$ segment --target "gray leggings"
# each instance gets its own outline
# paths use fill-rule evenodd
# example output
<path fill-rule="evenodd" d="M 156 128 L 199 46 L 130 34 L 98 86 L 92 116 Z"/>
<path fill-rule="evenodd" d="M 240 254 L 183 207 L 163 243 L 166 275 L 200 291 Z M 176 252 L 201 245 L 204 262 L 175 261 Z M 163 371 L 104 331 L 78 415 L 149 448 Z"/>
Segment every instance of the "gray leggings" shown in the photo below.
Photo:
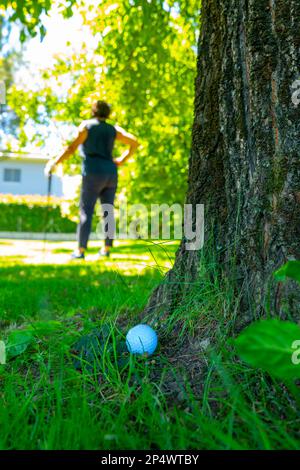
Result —
<path fill-rule="evenodd" d="M 117 174 L 91 174 L 89 175 L 83 176 L 82 181 L 80 204 L 80 221 L 78 226 L 77 235 L 79 247 L 86 248 L 91 230 L 93 213 L 98 198 L 101 202 L 101 204 L 109 204 L 113 207 L 117 186 Z M 110 228 L 109 232 L 105 239 L 105 246 L 112 246 L 113 242 L 113 238 L 112 229 L 115 223 L 114 219 L 113 210 L 111 211 L 104 211 L 103 216 L 107 218 L 107 221 Z M 105 228 L 107 232 L 107 225 Z"/>

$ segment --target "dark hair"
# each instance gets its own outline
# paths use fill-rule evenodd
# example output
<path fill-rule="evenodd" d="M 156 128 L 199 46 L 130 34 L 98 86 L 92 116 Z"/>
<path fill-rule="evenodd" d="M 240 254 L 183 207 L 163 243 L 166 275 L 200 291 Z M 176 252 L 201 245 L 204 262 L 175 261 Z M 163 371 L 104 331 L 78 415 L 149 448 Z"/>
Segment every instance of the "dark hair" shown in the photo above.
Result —
<path fill-rule="evenodd" d="M 109 104 L 103 101 L 96 101 L 92 106 L 92 113 L 93 117 L 102 118 L 106 119 L 107 118 L 109 117 L 111 110 L 111 108 Z"/>

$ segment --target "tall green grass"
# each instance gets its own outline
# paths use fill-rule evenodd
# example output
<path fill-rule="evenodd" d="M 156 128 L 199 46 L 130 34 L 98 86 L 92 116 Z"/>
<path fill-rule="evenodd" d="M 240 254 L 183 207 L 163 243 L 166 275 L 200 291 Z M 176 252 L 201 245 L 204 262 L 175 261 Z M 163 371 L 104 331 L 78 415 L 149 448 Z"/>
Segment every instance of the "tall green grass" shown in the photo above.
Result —
<path fill-rule="evenodd" d="M 139 321 L 139 313 L 143 307 L 151 290 L 162 278 L 168 258 L 174 256 L 174 246 L 151 246 L 154 256 L 149 256 L 149 246 L 143 243 L 124 246 L 120 251 L 124 256 L 117 266 L 111 260 L 102 264 L 26 265 L 16 260 L 9 265 L 3 263 L 0 273 L 0 304 L 4 338 L 12 328 L 23 328 L 41 319 L 55 319 L 62 322 L 55 332 L 37 335 L 37 341 L 21 355 L 0 368 L 0 449 L 269 449 L 298 449 L 300 444 L 299 427 L 300 414 L 288 391 L 278 382 L 238 361 L 227 341 L 238 310 L 238 301 L 232 283 L 212 274 L 217 269 L 212 260 L 201 259 L 200 275 L 183 302 L 159 328 L 160 347 L 152 358 L 135 358 L 124 352 L 125 335 L 128 328 Z M 185 379 L 180 352 L 185 351 L 188 342 L 209 339 L 206 348 L 196 348 L 193 359 L 201 364 L 200 373 L 191 381 Z M 88 359 L 83 355 L 80 359 L 74 349 L 79 339 L 103 328 L 106 332 L 104 340 Z M 171 375 L 181 390 L 179 398 L 168 386 Z M 136 258 L 148 257 L 150 267 L 139 269 Z M 174 345 L 173 358 L 169 352 Z"/>

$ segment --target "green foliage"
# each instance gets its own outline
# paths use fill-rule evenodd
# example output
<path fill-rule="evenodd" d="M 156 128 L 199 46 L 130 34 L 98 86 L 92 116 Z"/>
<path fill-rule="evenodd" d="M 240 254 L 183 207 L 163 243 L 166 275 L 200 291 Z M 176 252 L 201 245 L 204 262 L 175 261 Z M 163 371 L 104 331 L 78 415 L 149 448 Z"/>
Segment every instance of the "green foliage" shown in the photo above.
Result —
<path fill-rule="evenodd" d="M 300 364 L 295 364 L 292 360 L 295 349 L 295 342 L 300 340 L 300 327 L 295 323 L 273 319 L 261 320 L 252 324 L 245 329 L 234 342 L 238 353 L 241 358 L 254 367 L 259 368 L 284 381 L 294 380 L 300 377 Z"/>
<path fill-rule="evenodd" d="M 8 358 L 12 358 L 20 355 L 25 352 L 28 347 L 34 342 L 34 337 L 33 333 L 27 330 L 17 330 L 11 332 L 8 337 L 6 346 L 7 354 Z"/>
<path fill-rule="evenodd" d="M 16 64 L 20 59 L 20 55 L 14 52 L 13 52 L 5 57 L 4 56 L 0 57 L 0 76 L 1 80 L 5 81 L 7 88 L 12 84 L 13 80 L 13 73 L 15 69 L 16 65 Z"/>
<path fill-rule="evenodd" d="M 32 323 L 28 326 L 27 331 L 29 331 L 34 335 L 39 337 L 40 336 L 47 336 L 52 334 L 56 332 L 61 329 L 62 329 L 62 325 L 61 322 L 53 320 L 49 320 L 47 321 L 37 321 Z"/>
<path fill-rule="evenodd" d="M 2 357 L 0 352 L 0 364 L 6 364 L 6 352 L 8 359 L 12 359 L 22 354 L 26 351 L 28 347 L 33 345 L 36 343 L 35 339 L 40 339 L 41 337 L 53 335 L 53 334 L 62 329 L 61 323 L 57 321 L 37 321 L 32 323 L 25 328 L 17 330 L 11 331 L 8 336 L 6 343 L 1 340 L 0 349 L 3 343 L 3 348 Z"/>
<path fill-rule="evenodd" d="M 277 281 L 284 281 L 288 278 L 292 279 L 300 283 L 300 261 L 294 260 L 290 260 L 292 261 L 289 261 L 274 273 L 274 276 Z"/>
<path fill-rule="evenodd" d="M 152 202 L 183 203 L 186 189 L 187 169 L 191 134 L 196 56 L 196 34 L 198 18 L 198 2 L 153 1 L 149 2 L 123 0 L 117 3 L 112 0 L 104 0 L 98 5 L 80 6 L 81 15 L 93 38 L 98 40 L 96 46 L 83 43 L 81 53 L 74 55 L 70 44 L 70 53 L 56 58 L 56 62 L 51 69 L 41 71 L 38 90 L 12 88 L 9 97 L 10 106 L 17 111 L 23 109 L 19 116 L 23 127 L 30 118 L 40 125 L 55 122 L 60 126 L 70 124 L 78 125 L 82 120 L 90 117 L 90 108 L 93 101 L 100 98 L 105 99 L 113 105 L 112 123 L 116 122 L 138 137 L 140 144 L 139 149 L 133 160 L 120 169 L 120 187 L 131 203 L 148 203 Z"/>
<path fill-rule="evenodd" d="M 11 50 L 6 52 L 6 54 L 1 54 L 0 59 L 0 81 L 4 83 L 7 91 L 12 85 L 14 80 L 14 76 L 17 69 L 20 65 L 22 61 L 22 55 L 20 51 Z M 0 103 L 0 150 L 3 150 L 5 144 L 7 149 L 9 136 L 15 136 L 17 131 L 19 121 L 15 113 L 5 104 Z M 3 23 L 0 15 L 0 49 L 1 47 L 1 40 L 3 27 Z"/>
<path fill-rule="evenodd" d="M 41 20 L 41 15 L 49 13 L 51 6 L 55 3 L 58 7 L 62 9 L 62 14 L 66 17 L 72 16 L 72 6 L 75 2 L 75 0 L 58 1 L 48 0 L 2 0 L 0 7 L 0 18 L 5 15 L 9 22 L 13 23 L 17 22 L 20 26 L 20 38 L 22 42 L 29 36 L 33 37 L 39 34 L 42 39 L 46 32 L 45 28 Z"/>
<path fill-rule="evenodd" d="M 0 196 L 0 231 L 6 231 L 29 232 L 37 233 L 47 231 L 57 233 L 74 233 L 76 228 L 76 224 L 68 218 L 62 215 L 62 205 L 64 202 L 53 197 L 49 202 L 46 197 L 17 196 Z"/>
<path fill-rule="evenodd" d="M 300 378 L 300 362 L 298 358 L 300 342 L 300 326 L 294 323 L 277 319 L 266 319 L 253 323 L 242 332 L 234 341 L 237 351 L 241 358 L 254 367 L 263 369 L 271 375 L 287 382 Z M 289 261 L 275 272 L 274 276 L 277 281 L 284 281 L 288 278 L 300 282 L 300 261 Z"/>

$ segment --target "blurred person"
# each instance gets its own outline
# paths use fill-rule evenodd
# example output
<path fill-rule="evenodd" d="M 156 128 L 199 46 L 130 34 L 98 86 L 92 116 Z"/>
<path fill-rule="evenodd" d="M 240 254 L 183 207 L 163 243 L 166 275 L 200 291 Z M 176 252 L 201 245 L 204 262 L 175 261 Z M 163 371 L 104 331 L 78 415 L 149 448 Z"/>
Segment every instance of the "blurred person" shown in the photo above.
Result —
<path fill-rule="evenodd" d="M 103 215 L 107 221 L 105 244 L 103 249 L 99 251 L 99 257 L 108 257 L 113 243 L 113 233 L 115 224 L 113 207 L 118 183 L 118 174 L 117 167 L 123 164 L 128 158 L 132 156 L 138 146 L 137 140 L 134 136 L 118 126 L 114 126 L 106 122 L 109 117 L 111 110 L 110 105 L 104 101 L 97 101 L 92 106 L 92 119 L 83 121 L 78 130 L 78 134 L 76 138 L 61 155 L 49 161 L 45 170 L 48 175 L 53 172 L 55 166 L 67 159 L 81 146 L 81 152 L 83 157 L 82 172 L 82 183 L 80 201 L 80 220 L 77 231 L 78 249 L 72 254 L 71 259 L 84 259 L 91 230 L 95 204 L 99 198 L 102 205 L 110 204 L 112 210 L 104 211 Z M 113 159 L 113 149 L 116 140 L 129 146 L 118 159 Z"/>

